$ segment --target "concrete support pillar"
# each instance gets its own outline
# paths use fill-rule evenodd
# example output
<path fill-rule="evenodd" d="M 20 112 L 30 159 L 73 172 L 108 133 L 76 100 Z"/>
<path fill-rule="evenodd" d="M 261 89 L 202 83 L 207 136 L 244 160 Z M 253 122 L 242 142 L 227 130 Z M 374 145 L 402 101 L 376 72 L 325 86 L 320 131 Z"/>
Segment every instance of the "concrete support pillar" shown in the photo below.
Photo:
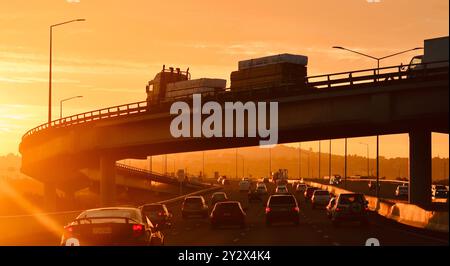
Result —
<path fill-rule="evenodd" d="M 100 190 L 101 206 L 105 207 L 109 206 L 113 206 L 115 204 L 116 196 L 115 170 L 115 160 L 107 156 L 102 156 L 100 159 Z"/>
<path fill-rule="evenodd" d="M 44 183 L 44 198 L 45 208 L 50 211 L 52 211 L 56 210 L 57 195 L 56 191 L 56 187 L 54 183 L 48 182 L 50 183 Z"/>
<path fill-rule="evenodd" d="M 426 130 L 415 130 L 409 133 L 409 142 L 410 146 L 409 150 L 409 203 L 417 205 L 426 208 L 431 205 L 431 186 L 432 180 L 431 165 L 431 132 Z"/>

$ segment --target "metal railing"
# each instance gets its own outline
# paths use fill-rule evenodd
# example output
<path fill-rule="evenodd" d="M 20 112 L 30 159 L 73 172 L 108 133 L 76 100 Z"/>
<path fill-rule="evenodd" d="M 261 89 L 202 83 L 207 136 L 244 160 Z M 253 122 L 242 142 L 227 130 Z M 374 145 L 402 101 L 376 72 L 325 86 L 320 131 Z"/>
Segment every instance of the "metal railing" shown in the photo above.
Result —
<path fill-rule="evenodd" d="M 448 75 L 448 61 L 438 61 L 434 62 L 409 65 L 392 66 L 388 67 L 367 69 L 306 77 L 305 85 L 301 86 L 290 86 L 286 85 L 283 91 L 290 90 L 290 92 L 300 93 L 301 91 L 306 92 L 313 90 L 319 90 L 345 87 L 362 84 L 375 83 L 398 80 L 403 80 L 415 78 L 422 78 L 441 75 Z M 49 128 L 58 128 L 81 124 L 88 122 L 142 113 L 149 111 L 152 106 L 148 106 L 147 101 L 142 101 L 133 103 L 115 106 L 96 110 L 74 115 L 55 120 L 50 123 L 46 123 L 38 126 L 28 131 L 23 135 L 22 140 L 33 134 Z M 237 98 L 240 96 L 250 96 L 255 95 L 276 96 L 278 91 L 276 86 L 251 90 L 233 91 L 233 89 L 219 92 L 212 97 L 218 99 Z M 408 66 L 408 70 L 402 70 Z M 209 99 L 212 96 L 207 95 Z M 205 93 L 210 95 L 210 92 Z M 409 68 L 414 67 L 414 69 Z"/>

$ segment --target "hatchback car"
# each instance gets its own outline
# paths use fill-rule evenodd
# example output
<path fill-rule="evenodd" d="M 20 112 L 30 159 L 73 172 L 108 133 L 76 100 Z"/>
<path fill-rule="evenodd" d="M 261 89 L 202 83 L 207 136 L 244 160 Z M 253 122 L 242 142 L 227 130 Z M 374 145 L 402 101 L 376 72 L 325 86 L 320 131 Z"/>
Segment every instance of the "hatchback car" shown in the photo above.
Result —
<path fill-rule="evenodd" d="M 246 215 L 239 201 L 227 201 L 225 202 L 218 202 L 214 207 L 211 213 L 210 217 L 211 227 L 214 229 L 220 226 L 229 225 L 235 225 L 245 229 L 246 225 Z"/>
<path fill-rule="evenodd" d="M 182 218 L 187 218 L 191 216 L 200 216 L 204 218 L 208 217 L 208 207 L 205 202 L 205 199 L 201 196 L 190 196 L 185 198 L 184 202 L 182 204 Z"/>
<path fill-rule="evenodd" d="M 311 198 L 311 205 L 312 209 L 315 209 L 317 207 L 326 207 L 329 202 L 331 197 L 329 192 L 326 190 L 316 190 L 313 192 L 313 196 Z"/>
<path fill-rule="evenodd" d="M 291 222 L 298 226 L 299 222 L 299 207 L 297 201 L 293 195 L 285 195 L 279 194 L 277 195 L 273 195 L 269 197 L 266 207 L 265 212 L 266 225 L 271 226 L 275 222 Z"/>

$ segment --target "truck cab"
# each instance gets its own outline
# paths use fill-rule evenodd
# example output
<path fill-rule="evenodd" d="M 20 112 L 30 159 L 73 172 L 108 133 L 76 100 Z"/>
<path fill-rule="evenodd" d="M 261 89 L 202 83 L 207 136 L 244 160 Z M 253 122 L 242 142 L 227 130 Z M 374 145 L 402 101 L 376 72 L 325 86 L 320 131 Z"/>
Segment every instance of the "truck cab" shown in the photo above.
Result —
<path fill-rule="evenodd" d="M 424 40 L 424 54 L 415 56 L 411 59 L 409 65 L 406 66 L 407 77 L 410 78 L 418 77 L 422 75 L 423 70 L 428 69 L 432 69 L 435 74 L 440 74 L 440 69 L 448 68 L 449 64 L 448 62 L 449 58 L 449 54 L 448 50 L 449 46 L 449 36 L 444 36 L 446 37 L 442 37 Z"/>
<path fill-rule="evenodd" d="M 163 70 L 156 75 L 153 80 L 149 81 L 146 87 L 147 101 L 150 104 L 160 103 L 164 99 L 166 92 L 167 84 L 182 81 L 190 80 L 189 68 L 185 71 L 181 71 L 180 68 L 176 68 L 170 67 L 166 70 L 165 65 L 163 65 Z"/>

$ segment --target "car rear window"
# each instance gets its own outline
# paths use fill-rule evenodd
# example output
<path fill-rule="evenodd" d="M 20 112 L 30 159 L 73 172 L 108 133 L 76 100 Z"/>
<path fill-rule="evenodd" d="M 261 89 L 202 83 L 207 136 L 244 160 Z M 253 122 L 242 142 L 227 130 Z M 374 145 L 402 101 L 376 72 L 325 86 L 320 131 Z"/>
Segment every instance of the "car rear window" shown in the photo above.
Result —
<path fill-rule="evenodd" d="M 212 196 L 216 199 L 225 199 L 226 198 L 225 194 L 221 193 L 217 193 L 219 194 L 214 194 L 214 196 Z"/>
<path fill-rule="evenodd" d="M 222 204 L 217 204 L 216 209 L 216 211 L 227 212 L 227 211 L 231 212 L 232 211 L 236 211 L 240 209 L 238 203 L 220 203 Z"/>
<path fill-rule="evenodd" d="M 139 210 L 129 209 L 106 209 L 104 210 L 92 210 L 86 211 L 82 213 L 77 217 L 78 219 L 83 218 L 100 218 L 105 217 L 105 219 L 93 219 L 92 222 L 99 223 L 109 222 L 124 223 L 128 220 L 120 218 L 129 218 L 134 220 L 138 222 L 142 222 L 141 217 Z M 115 218 L 110 218 L 112 217 L 117 217 Z"/>
<path fill-rule="evenodd" d="M 320 190 L 321 191 L 317 190 L 314 192 L 315 197 L 316 196 L 320 196 L 329 195 L 329 192 L 328 191 Z"/>
<path fill-rule="evenodd" d="M 187 198 L 186 200 L 185 198 L 185 203 L 188 204 L 202 204 L 202 202 L 201 198 Z"/>
<path fill-rule="evenodd" d="M 270 198 L 269 205 L 295 205 L 296 203 L 295 198 L 292 196 L 273 196 Z"/>
<path fill-rule="evenodd" d="M 365 199 L 363 195 L 361 194 L 341 194 L 339 198 L 339 202 L 340 204 L 344 204 L 359 203 L 364 203 L 365 201 Z"/>

